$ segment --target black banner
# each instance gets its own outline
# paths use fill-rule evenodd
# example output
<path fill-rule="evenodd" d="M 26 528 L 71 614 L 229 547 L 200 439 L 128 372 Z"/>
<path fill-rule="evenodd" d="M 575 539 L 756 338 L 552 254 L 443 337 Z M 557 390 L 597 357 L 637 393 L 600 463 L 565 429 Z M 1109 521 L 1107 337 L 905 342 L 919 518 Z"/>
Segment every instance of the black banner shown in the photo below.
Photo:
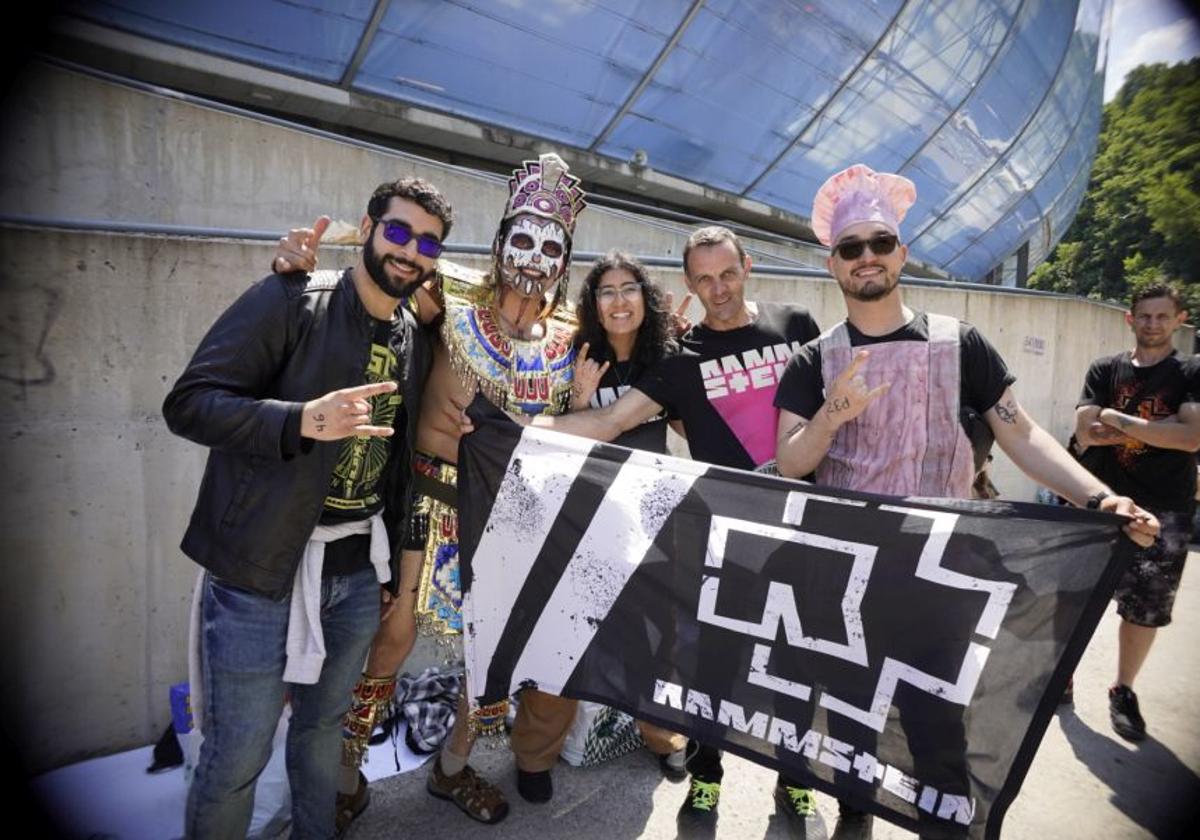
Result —
<path fill-rule="evenodd" d="M 926 837 L 997 837 L 1004 812 L 1016 794 L 1070 674 L 1091 636 L 1129 556 L 1116 516 L 1033 504 L 901 499 L 840 491 L 522 428 L 504 419 L 476 418 L 477 431 L 463 438 L 459 456 L 460 539 L 469 694 L 481 703 L 495 702 L 524 686 L 605 703 L 779 770 Z"/>

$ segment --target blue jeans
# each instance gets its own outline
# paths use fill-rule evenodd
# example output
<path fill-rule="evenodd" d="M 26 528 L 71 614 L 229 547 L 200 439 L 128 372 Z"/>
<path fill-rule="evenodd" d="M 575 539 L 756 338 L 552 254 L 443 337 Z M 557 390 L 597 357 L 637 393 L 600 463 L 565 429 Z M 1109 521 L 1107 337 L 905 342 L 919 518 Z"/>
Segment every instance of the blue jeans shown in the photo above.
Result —
<path fill-rule="evenodd" d="M 286 763 L 292 799 L 292 838 L 333 838 L 337 777 L 340 760 L 342 719 L 351 702 L 351 693 L 380 620 L 380 595 L 373 569 L 345 576 L 328 576 L 322 581 L 321 619 L 327 654 L 317 685 L 284 684 L 283 678 L 290 598 L 277 602 L 205 575 L 201 606 L 201 666 L 205 685 L 203 701 L 204 740 L 187 801 L 185 833 L 189 839 L 245 837 L 251 820 L 255 783 L 270 757 L 274 733 L 288 692 L 292 708 L 286 747 Z"/>

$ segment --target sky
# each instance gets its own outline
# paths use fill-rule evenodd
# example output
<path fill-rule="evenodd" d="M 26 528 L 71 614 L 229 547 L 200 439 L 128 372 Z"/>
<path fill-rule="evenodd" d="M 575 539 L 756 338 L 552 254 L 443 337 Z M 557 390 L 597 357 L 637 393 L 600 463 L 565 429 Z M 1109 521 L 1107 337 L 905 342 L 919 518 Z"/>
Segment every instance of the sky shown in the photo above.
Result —
<path fill-rule="evenodd" d="M 1176 0 L 1115 0 L 1104 94 L 1105 103 L 1113 98 L 1119 89 L 1127 72 L 1138 65 L 1161 62 L 1171 64 L 1200 55 L 1200 19 L 1195 7 Z"/>

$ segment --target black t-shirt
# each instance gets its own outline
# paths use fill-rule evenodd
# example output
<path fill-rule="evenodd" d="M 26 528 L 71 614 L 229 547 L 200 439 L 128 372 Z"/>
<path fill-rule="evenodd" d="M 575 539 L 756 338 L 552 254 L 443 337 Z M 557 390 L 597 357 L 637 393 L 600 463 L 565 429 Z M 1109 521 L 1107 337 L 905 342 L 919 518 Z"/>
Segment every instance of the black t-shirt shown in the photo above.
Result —
<path fill-rule="evenodd" d="M 382 481 L 394 437 L 354 436 L 343 439 L 319 523 L 326 525 L 369 518 L 383 508 Z M 370 536 L 366 534 L 349 536 L 326 545 L 323 575 L 347 574 L 369 565 Z M 363 384 L 397 380 L 398 362 L 390 345 L 392 324 L 377 320 Z M 403 432 L 405 420 L 401 396 L 398 391 L 372 398 L 371 425 L 390 426 Z"/>
<path fill-rule="evenodd" d="M 601 408 L 614 402 L 639 381 L 646 369 L 636 361 L 614 362 L 602 377 L 598 388 L 589 401 L 590 408 Z M 660 453 L 666 453 L 667 412 L 665 411 L 623 434 L 611 442 L 624 447 Z"/>
<path fill-rule="evenodd" d="M 1130 351 L 1102 358 L 1091 363 L 1078 404 L 1112 409 L 1153 421 L 1176 414 L 1183 403 L 1200 401 L 1200 357 L 1193 355 L 1182 356 L 1175 352 L 1157 364 L 1149 367 L 1133 366 Z M 1196 484 L 1196 454 L 1183 451 L 1153 447 L 1138 440 L 1123 444 L 1101 447 L 1105 452 L 1100 460 L 1099 476 L 1118 493 L 1132 498 L 1140 505 L 1154 510 L 1187 511 L 1193 509 Z M 1128 403 L 1140 393 L 1140 397 L 1134 406 Z"/>
<path fill-rule="evenodd" d="M 681 341 L 682 352 L 657 363 L 638 380 L 636 387 L 683 421 L 692 458 L 714 464 L 749 470 L 774 458 L 778 412 L 774 406 L 775 390 L 788 359 L 808 340 L 820 335 L 818 325 L 805 309 L 769 303 L 758 303 L 758 315 L 750 325 L 721 332 L 697 324 Z"/>
<path fill-rule="evenodd" d="M 972 408 L 981 415 L 993 407 L 1015 379 L 999 354 L 986 338 L 972 325 L 960 321 L 959 330 L 960 356 L 960 406 Z M 805 345 L 790 361 L 783 375 L 775 401 L 776 406 L 806 419 L 812 419 L 825 401 L 820 342 L 814 341 Z M 929 337 L 928 316 L 920 311 L 905 325 L 892 333 L 878 337 L 864 335 L 847 321 L 851 348 L 881 343 L 906 341 L 927 342 Z"/>

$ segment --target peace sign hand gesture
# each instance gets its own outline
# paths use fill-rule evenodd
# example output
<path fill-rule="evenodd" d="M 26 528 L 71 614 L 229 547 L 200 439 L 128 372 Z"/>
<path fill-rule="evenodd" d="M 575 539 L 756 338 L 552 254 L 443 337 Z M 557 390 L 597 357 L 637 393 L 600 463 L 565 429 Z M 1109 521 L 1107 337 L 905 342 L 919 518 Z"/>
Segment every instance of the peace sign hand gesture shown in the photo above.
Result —
<path fill-rule="evenodd" d="M 693 297 L 692 292 L 685 295 L 681 303 L 673 311 L 674 297 L 673 292 L 667 291 L 664 296 L 664 305 L 668 313 L 669 323 L 674 337 L 678 338 L 685 334 L 693 326 L 693 322 L 684 315 Z"/>

